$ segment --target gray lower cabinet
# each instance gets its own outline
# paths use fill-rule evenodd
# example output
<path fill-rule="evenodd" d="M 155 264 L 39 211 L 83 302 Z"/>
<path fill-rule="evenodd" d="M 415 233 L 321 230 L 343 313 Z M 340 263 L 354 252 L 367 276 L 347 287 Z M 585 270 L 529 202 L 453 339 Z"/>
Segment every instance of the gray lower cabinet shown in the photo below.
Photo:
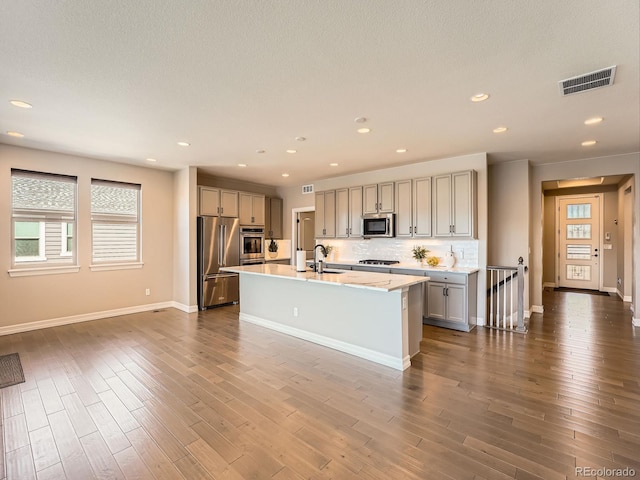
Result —
<path fill-rule="evenodd" d="M 469 331 L 475 327 L 477 315 L 477 273 L 465 274 L 430 272 L 426 274 L 431 278 L 425 289 L 423 323 L 443 327 L 464 331 Z"/>

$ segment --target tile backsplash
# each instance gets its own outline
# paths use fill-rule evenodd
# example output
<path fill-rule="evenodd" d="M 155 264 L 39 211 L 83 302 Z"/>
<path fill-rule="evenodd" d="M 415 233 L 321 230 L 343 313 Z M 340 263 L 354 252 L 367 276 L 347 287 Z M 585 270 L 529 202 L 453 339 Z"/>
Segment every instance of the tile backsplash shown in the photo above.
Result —
<path fill-rule="evenodd" d="M 442 260 L 446 252 L 453 251 L 456 261 L 456 266 L 478 268 L 478 240 L 424 239 L 403 239 L 397 238 L 384 238 L 364 240 L 360 239 L 317 239 L 317 243 L 333 246 L 333 261 L 356 261 L 364 259 L 372 259 L 395 260 L 405 263 L 415 262 L 412 256 L 412 248 L 417 245 L 423 246 L 430 251 L 430 255 L 437 256 Z"/>

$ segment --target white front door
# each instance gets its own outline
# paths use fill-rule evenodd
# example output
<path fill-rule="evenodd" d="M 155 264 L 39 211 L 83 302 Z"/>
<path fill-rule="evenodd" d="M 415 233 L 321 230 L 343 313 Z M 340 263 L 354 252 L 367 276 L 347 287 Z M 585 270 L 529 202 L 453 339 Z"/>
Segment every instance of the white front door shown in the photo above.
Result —
<path fill-rule="evenodd" d="M 591 289 L 599 289 L 601 251 L 600 253 L 600 197 L 596 195 L 586 195 L 584 196 L 567 196 L 558 198 L 558 279 L 560 287 Z"/>

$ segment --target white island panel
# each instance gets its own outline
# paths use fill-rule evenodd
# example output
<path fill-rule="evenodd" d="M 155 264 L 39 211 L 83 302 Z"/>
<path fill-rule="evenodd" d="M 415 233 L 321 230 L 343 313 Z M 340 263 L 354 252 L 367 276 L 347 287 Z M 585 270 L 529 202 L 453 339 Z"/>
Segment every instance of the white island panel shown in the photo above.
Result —
<path fill-rule="evenodd" d="M 226 268 L 240 273 L 240 319 L 348 353 L 400 370 L 410 367 L 410 357 L 418 353 L 422 334 L 422 287 L 425 277 L 409 279 L 405 276 L 359 272 L 346 272 L 342 274 L 317 274 L 310 272 L 297 273 L 289 267 L 281 266 L 276 269 L 252 267 Z M 393 290 L 386 290 L 391 285 L 395 286 Z"/>

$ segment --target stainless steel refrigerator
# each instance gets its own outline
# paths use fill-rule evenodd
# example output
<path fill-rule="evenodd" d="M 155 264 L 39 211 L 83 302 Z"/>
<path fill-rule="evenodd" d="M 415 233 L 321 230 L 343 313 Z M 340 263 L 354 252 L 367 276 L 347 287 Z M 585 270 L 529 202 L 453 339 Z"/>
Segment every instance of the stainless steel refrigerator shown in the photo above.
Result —
<path fill-rule="evenodd" d="M 239 302 L 239 276 L 233 273 L 220 272 L 221 267 L 239 265 L 239 220 L 234 218 L 208 217 L 204 216 L 197 219 L 198 256 L 198 301 L 199 309 L 204 311 L 207 307 Z"/>

